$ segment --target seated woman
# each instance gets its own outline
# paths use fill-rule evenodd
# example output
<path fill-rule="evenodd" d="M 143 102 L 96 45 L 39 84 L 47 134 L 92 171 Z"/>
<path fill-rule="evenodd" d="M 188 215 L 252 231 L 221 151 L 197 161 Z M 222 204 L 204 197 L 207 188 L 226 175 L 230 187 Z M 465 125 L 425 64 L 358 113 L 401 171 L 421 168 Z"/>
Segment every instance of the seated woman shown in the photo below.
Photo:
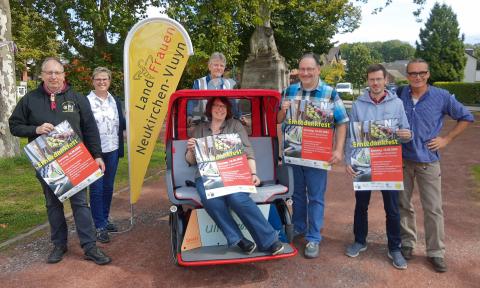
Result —
<path fill-rule="evenodd" d="M 278 239 L 277 233 L 270 224 L 264 217 L 254 201 L 250 198 L 248 193 L 239 192 L 215 198 L 207 199 L 203 182 L 198 169 L 195 176 L 196 186 L 203 205 L 205 209 L 221 230 L 225 236 L 229 246 L 238 245 L 246 254 L 252 254 L 258 245 L 259 250 L 267 252 L 273 255 L 276 255 L 282 252 L 284 248 L 282 243 Z M 201 123 L 195 130 L 193 134 L 194 138 L 190 138 L 187 145 L 186 160 L 190 165 L 196 165 L 195 152 L 195 138 L 200 138 L 216 134 L 238 133 L 244 146 L 252 176 L 252 183 L 257 186 L 260 184 L 260 180 L 256 174 L 256 167 L 254 155 L 251 145 L 246 132 L 240 121 L 232 118 L 231 102 L 225 97 L 215 97 L 208 101 L 206 107 L 206 115 L 209 119 L 209 123 Z M 229 211 L 230 207 L 239 217 L 252 236 L 255 242 L 250 241 L 244 237 Z"/>

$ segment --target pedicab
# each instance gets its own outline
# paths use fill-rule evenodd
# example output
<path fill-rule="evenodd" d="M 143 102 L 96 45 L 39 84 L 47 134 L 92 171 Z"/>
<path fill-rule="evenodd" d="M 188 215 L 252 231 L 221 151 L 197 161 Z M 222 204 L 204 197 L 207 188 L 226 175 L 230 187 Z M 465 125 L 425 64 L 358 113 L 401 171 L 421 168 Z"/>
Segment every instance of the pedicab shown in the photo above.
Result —
<path fill-rule="evenodd" d="M 199 266 L 251 262 L 291 257 L 297 254 L 296 248 L 291 244 L 293 237 L 293 227 L 287 203 L 290 199 L 293 192 L 293 170 L 289 167 L 278 164 L 279 147 L 277 137 L 276 113 L 280 98 L 280 93 L 274 90 L 250 89 L 240 89 L 236 90 L 180 90 L 171 95 L 167 117 L 165 135 L 166 151 L 166 180 L 168 197 L 171 203 L 169 219 L 172 255 L 175 263 L 181 266 Z M 257 173 L 262 182 L 251 196 L 269 222 L 279 234 L 279 240 L 284 242 L 284 252 L 273 256 L 264 252 L 256 251 L 248 256 L 237 247 L 228 247 L 224 236 L 202 207 L 200 198 L 195 187 L 194 178 L 196 167 L 189 166 L 185 159 L 187 142 L 196 124 L 207 120 L 204 116 L 205 103 L 210 97 L 226 96 L 233 105 L 232 112 L 244 125 L 255 153 Z M 251 237 L 237 217 L 236 221 L 245 237 Z"/>

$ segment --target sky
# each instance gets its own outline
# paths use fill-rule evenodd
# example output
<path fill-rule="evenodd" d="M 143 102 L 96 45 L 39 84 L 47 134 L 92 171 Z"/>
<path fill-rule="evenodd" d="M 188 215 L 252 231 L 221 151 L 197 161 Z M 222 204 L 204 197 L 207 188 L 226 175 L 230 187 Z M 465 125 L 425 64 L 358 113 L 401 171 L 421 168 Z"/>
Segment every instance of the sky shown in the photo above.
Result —
<path fill-rule="evenodd" d="M 473 44 L 480 43 L 480 22 L 478 18 L 480 9 L 480 1 L 476 0 L 427 0 L 423 10 L 420 16 L 422 22 L 418 23 L 412 13 L 418 6 L 412 3 L 412 0 L 395 0 L 379 14 L 372 15 L 371 12 L 374 8 L 382 6 L 385 0 L 369 0 L 367 4 L 356 4 L 362 7 L 362 21 L 359 28 L 352 33 L 338 34 L 331 40 L 339 42 L 336 44 L 346 43 L 363 42 L 384 41 L 397 39 L 408 42 L 413 45 L 418 38 L 420 29 L 425 27 L 425 22 L 429 18 L 431 10 L 435 2 L 444 3 L 451 7 L 454 12 L 457 16 L 461 33 L 465 34 L 465 42 Z"/>

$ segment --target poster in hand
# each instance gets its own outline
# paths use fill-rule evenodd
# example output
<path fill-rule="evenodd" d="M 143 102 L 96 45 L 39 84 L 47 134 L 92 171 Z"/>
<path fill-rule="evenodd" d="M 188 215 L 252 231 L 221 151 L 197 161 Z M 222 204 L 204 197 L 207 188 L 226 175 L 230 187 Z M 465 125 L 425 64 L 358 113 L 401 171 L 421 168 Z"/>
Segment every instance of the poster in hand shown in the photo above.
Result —
<path fill-rule="evenodd" d="M 353 182 L 354 190 L 403 190 L 402 149 L 396 132 L 399 126 L 398 119 L 389 119 L 387 120 L 380 120 L 357 122 L 351 122 L 351 135 L 352 139 L 351 144 L 351 163 L 353 170 L 358 173 Z"/>
<path fill-rule="evenodd" d="M 333 109 L 334 105 L 331 101 L 319 100 L 291 100 L 291 104 L 286 115 L 284 130 L 284 141 L 283 158 L 285 163 L 330 170 L 332 165 L 327 164 L 332 155 L 333 135 Z"/>
<path fill-rule="evenodd" d="M 54 128 L 50 133 L 41 135 L 24 147 L 24 151 L 39 175 L 51 189 L 61 202 L 63 202 L 104 175 L 81 140 L 71 127 L 68 121 L 63 121 Z"/>
<path fill-rule="evenodd" d="M 253 183 L 250 169 L 240 136 L 235 132 L 230 134 L 224 134 L 214 135 L 196 139 L 195 152 L 197 164 L 205 187 L 207 199 L 218 197 L 239 192 L 256 193 L 256 189 Z"/>

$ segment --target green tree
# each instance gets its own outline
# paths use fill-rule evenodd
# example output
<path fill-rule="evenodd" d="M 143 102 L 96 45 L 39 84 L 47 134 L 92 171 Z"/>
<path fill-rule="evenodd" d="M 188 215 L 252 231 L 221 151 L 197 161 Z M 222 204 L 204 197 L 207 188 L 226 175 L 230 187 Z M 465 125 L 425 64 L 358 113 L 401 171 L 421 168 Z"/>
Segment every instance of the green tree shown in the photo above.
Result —
<path fill-rule="evenodd" d="M 123 85 L 121 81 L 123 77 L 123 46 L 127 35 L 132 26 L 141 19 L 146 17 L 146 8 L 152 5 L 156 5 L 158 1 L 152 0 L 25 0 L 17 0 L 22 7 L 34 10 L 52 23 L 63 44 L 62 56 L 71 62 L 66 68 L 67 75 L 69 82 L 73 84 L 78 91 L 85 92 L 91 89 L 91 84 L 89 72 L 96 66 L 104 66 L 112 70 L 113 76 L 112 91 L 118 95 L 122 95 Z"/>
<path fill-rule="evenodd" d="M 339 82 L 342 82 L 345 76 L 345 72 L 344 65 L 341 63 L 334 63 L 334 64 L 323 67 L 322 67 L 320 75 L 321 79 L 330 85 L 334 85 Z"/>
<path fill-rule="evenodd" d="M 190 69 L 192 63 L 199 64 L 205 63 L 212 51 L 220 51 L 225 54 L 230 65 L 240 66 L 248 56 L 249 50 L 249 40 L 256 26 L 261 25 L 267 21 L 271 24 L 278 50 L 286 59 L 289 64 L 296 63 L 297 59 L 305 52 L 310 51 L 321 54 L 327 52 L 332 46 L 330 39 L 338 32 L 352 31 L 357 28 L 360 17 L 360 10 L 346 0 L 332 1 L 281 0 L 277 1 L 267 0 L 206 0 L 202 1 L 188 0 L 164 0 L 163 3 L 169 16 L 183 24 L 189 33 L 195 48 L 195 55 L 191 58 L 183 79 L 193 79 L 205 73 L 206 64 L 203 69 Z M 268 11 L 261 13 L 261 7 L 266 7 Z M 185 75 L 191 72 L 202 73 L 195 75 Z M 187 87 L 192 84 L 184 82 Z"/>
<path fill-rule="evenodd" d="M 366 81 L 366 67 L 374 62 L 371 56 L 371 52 L 369 48 L 365 45 L 360 43 L 355 43 L 357 44 L 352 44 L 350 48 L 345 50 L 345 53 L 341 52 L 347 62 L 346 80 L 352 83 L 354 87 L 359 89 L 365 85 Z"/>
<path fill-rule="evenodd" d="M 21 1 L 11 1 L 12 19 L 12 35 L 18 50 L 15 56 L 15 63 L 17 74 L 17 78 L 20 78 L 24 71 L 31 69 L 30 74 L 37 75 L 39 74 L 40 65 L 43 59 L 48 56 L 58 56 L 61 43 L 56 39 L 57 35 L 54 25 L 48 19 L 44 18 L 37 12 L 30 7 L 23 7 Z"/>
<path fill-rule="evenodd" d="M 420 30 L 419 41 L 416 42 L 416 51 L 415 55 L 426 60 L 429 64 L 431 75 L 430 82 L 443 81 L 462 81 L 464 69 L 466 62 L 466 57 L 464 54 L 464 34 L 460 35 L 460 31 L 456 15 L 451 8 L 445 4 L 436 3 L 432 9 L 429 18 L 426 23 L 424 28 Z"/>

